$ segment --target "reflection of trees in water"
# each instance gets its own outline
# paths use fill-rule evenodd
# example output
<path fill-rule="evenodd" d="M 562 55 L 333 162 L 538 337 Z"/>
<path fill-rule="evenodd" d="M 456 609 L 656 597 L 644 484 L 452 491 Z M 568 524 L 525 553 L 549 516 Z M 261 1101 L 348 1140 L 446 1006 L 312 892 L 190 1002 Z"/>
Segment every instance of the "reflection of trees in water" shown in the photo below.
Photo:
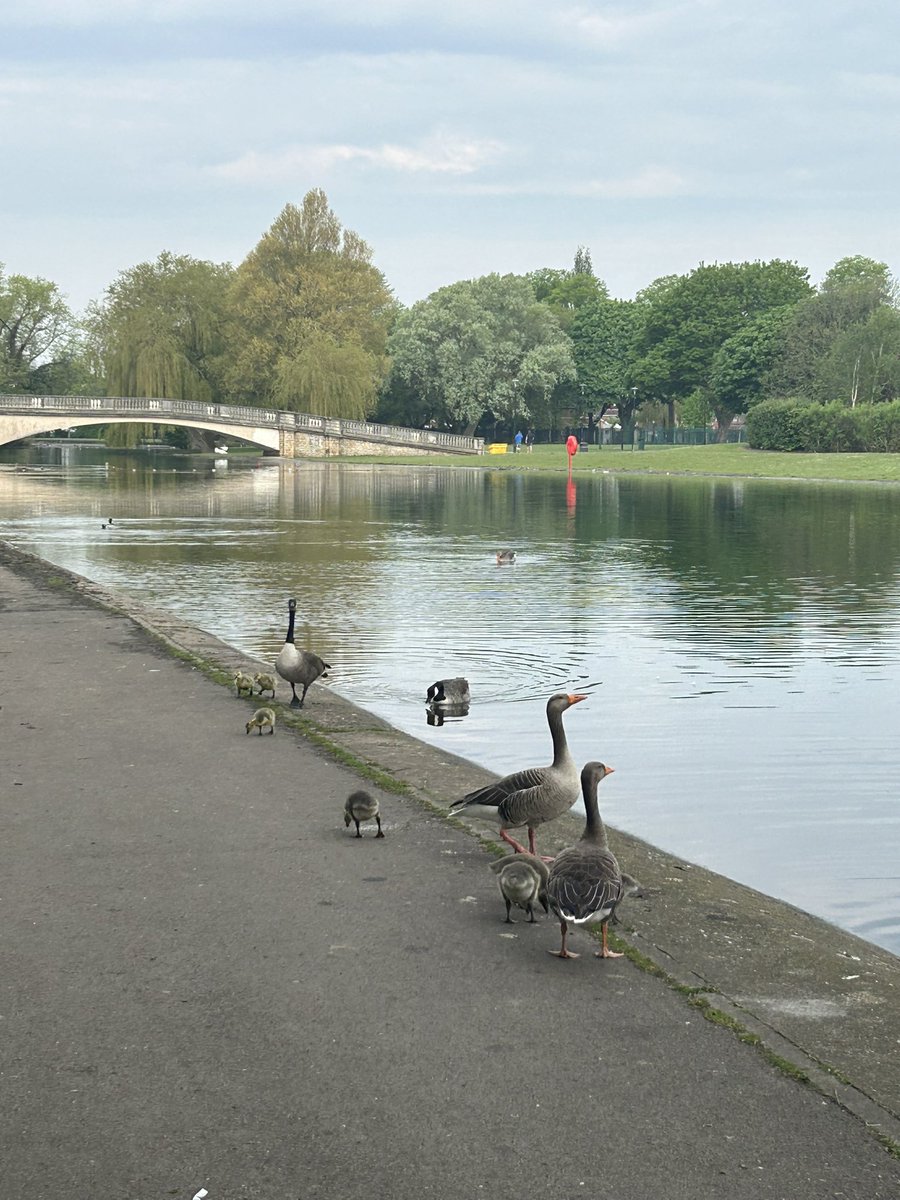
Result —
<path fill-rule="evenodd" d="M 736 639 L 730 650 L 744 661 L 749 650 L 772 657 L 801 639 L 861 636 L 877 639 L 891 623 L 898 603 L 897 573 L 900 562 L 900 491 L 875 487 L 779 484 L 757 481 L 619 479 L 615 483 L 618 501 L 614 522 L 594 509 L 585 520 L 586 536 L 633 539 L 634 556 L 643 568 L 651 569 L 663 591 L 662 604 L 672 617 L 683 621 L 685 633 L 695 645 L 729 653 L 729 639 Z M 673 631 L 664 625 L 658 632 L 668 638 Z"/>

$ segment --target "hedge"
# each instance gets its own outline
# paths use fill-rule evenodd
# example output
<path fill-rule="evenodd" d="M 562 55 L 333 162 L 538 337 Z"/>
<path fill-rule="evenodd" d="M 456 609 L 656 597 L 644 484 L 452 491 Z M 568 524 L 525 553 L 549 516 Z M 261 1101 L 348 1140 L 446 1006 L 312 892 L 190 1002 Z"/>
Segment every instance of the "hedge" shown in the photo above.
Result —
<path fill-rule="evenodd" d="M 746 421 L 748 443 L 754 449 L 809 452 L 900 452 L 900 400 L 851 408 L 839 401 L 824 405 L 794 400 L 767 400 L 748 410 Z"/>

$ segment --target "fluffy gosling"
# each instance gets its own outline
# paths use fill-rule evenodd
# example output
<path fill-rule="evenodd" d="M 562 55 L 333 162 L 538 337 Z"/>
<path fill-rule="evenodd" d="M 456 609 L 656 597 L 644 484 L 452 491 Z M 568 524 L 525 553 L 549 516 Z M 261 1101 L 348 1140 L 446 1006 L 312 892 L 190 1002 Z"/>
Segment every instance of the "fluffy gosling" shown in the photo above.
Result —
<path fill-rule="evenodd" d="M 256 710 L 251 718 L 246 723 L 246 733 L 249 734 L 252 728 L 256 727 L 261 737 L 264 728 L 268 728 L 271 735 L 275 733 L 275 728 L 276 714 L 271 708 L 265 707 Z"/>
<path fill-rule="evenodd" d="M 361 838 L 360 823 L 375 819 L 378 829 L 375 838 L 382 838 L 386 835 L 382 832 L 378 800 L 365 791 L 360 790 L 352 793 L 347 799 L 344 806 L 344 819 L 345 827 L 350 827 L 351 821 L 356 825 L 356 838 Z"/>
<path fill-rule="evenodd" d="M 252 697 L 254 687 L 254 678 L 238 670 L 233 677 L 233 681 L 237 696 L 240 697 L 245 694 Z"/>
<path fill-rule="evenodd" d="M 498 885 L 506 906 L 505 923 L 515 923 L 510 916 L 511 906 L 515 905 L 527 913 L 530 923 L 536 923 L 533 908 L 534 902 L 539 902 L 548 914 L 547 883 L 550 868 L 539 858 L 527 853 L 515 853 L 496 860 L 490 864 L 490 868 L 498 877 Z"/>
<path fill-rule="evenodd" d="M 268 673 L 256 673 L 254 676 L 254 682 L 258 690 L 258 693 L 261 697 L 265 692 L 271 692 L 271 698 L 275 699 L 276 687 L 274 676 Z"/>

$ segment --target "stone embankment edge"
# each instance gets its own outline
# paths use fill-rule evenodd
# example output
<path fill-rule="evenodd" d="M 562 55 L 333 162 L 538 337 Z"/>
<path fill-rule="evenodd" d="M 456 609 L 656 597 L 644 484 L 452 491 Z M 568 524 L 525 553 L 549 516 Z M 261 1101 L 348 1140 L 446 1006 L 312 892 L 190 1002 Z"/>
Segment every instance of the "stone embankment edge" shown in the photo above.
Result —
<path fill-rule="evenodd" d="M 451 800 L 497 777 L 491 772 L 416 739 L 321 685 L 314 687 L 302 715 L 277 701 L 265 701 L 278 710 L 280 723 L 383 790 L 408 797 L 475 837 L 489 854 L 504 854 L 507 848 L 483 833 L 484 826 L 448 813 Z M 900 1113 L 876 1099 L 854 1072 L 834 1066 L 729 994 L 736 989 L 718 979 L 709 961 L 696 960 L 628 923 L 610 938 L 636 965 L 660 978 L 706 1019 L 731 1030 L 740 1040 L 755 1047 L 775 1069 L 814 1089 L 859 1119 L 888 1152 L 900 1159 Z M 167 611 L 144 604 L 0 540 L 0 562 L 49 589 L 65 589 L 75 598 L 130 619 L 166 651 L 220 685 L 231 687 L 234 672 L 271 669 L 271 663 L 250 656 Z M 688 893 L 726 884 L 732 895 L 743 896 L 753 905 L 762 900 L 786 935 L 810 940 L 791 928 L 803 922 L 834 932 L 835 943 L 872 951 L 871 946 L 787 905 L 669 854 L 619 831 L 613 831 L 617 844 L 626 843 L 629 869 L 640 857 L 642 884 L 650 876 L 650 903 L 661 894 L 663 877 L 680 885 L 667 903 L 682 926 L 690 927 L 696 920 Z M 553 849 L 569 844 L 580 833 L 581 822 L 574 817 L 561 820 Z M 900 980 L 900 960 L 880 951 L 882 965 L 893 960 Z M 841 952 L 850 963 L 861 956 Z M 664 873 L 674 869 L 683 874 L 674 878 Z"/>

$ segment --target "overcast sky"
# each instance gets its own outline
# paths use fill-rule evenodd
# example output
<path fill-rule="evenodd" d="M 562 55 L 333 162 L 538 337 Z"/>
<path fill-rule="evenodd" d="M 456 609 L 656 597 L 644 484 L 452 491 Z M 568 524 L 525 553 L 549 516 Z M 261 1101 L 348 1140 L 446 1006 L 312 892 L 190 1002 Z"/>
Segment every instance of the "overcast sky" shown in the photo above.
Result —
<path fill-rule="evenodd" d="M 320 186 L 342 224 L 365 237 L 396 296 L 407 305 L 458 279 L 571 265 L 578 245 L 588 246 L 596 273 L 623 299 L 663 274 L 688 272 L 701 262 L 787 258 L 807 267 L 815 284 L 841 256 L 864 253 L 900 273 L 900 6 L 893 0 L 623 0 L 618 4 L 540 0 L 24 0 L 4 0 L 0 25 L 0 260 L 8 271 L 55 280 L 77 311 L 101 296 L 118 272 L 167 250 L 237 264 L 287 204 Z"/>

